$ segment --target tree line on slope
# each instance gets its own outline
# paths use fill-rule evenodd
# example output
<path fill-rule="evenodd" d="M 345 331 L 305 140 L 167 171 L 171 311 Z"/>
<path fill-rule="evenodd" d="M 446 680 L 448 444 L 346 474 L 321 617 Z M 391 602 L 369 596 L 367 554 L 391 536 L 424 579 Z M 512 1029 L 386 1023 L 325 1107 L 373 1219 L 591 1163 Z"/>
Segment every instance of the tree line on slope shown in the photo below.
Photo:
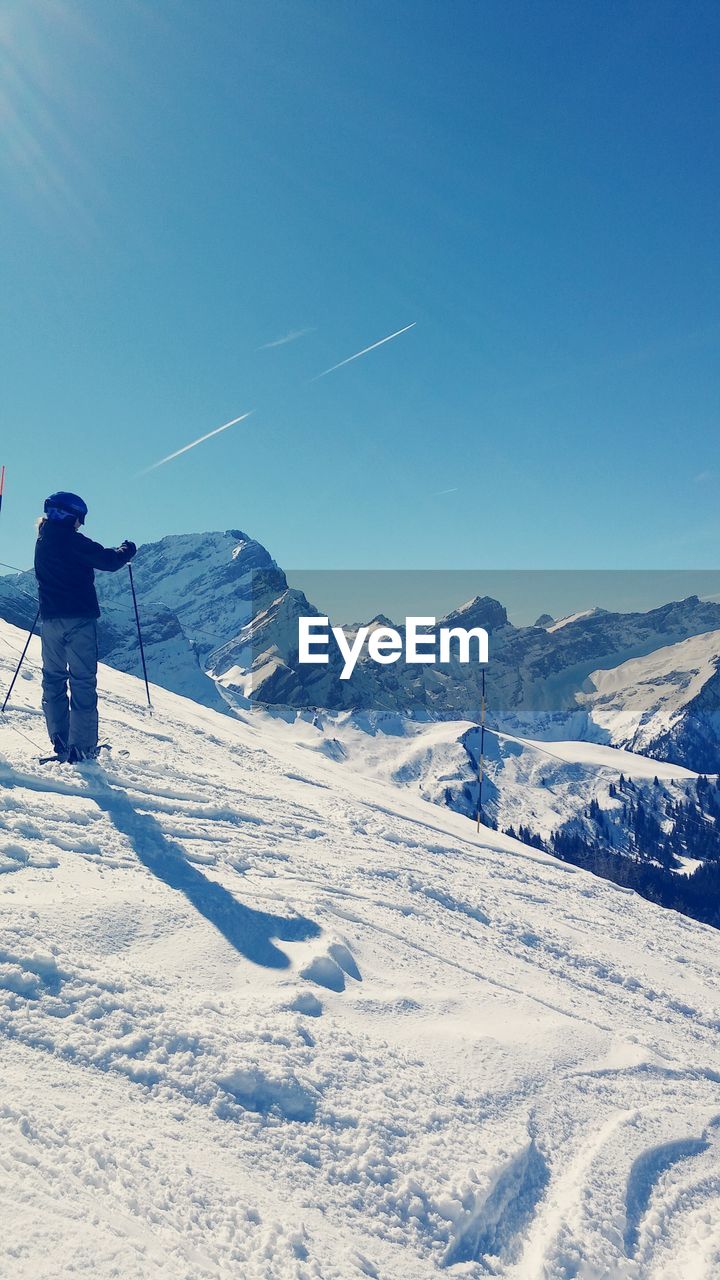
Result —
<path fill-rule="evenodd" d="M 720 776 L 713 781 L 703 775 L 685 787 L 685 799 L 673 799 L 655 778 L 651 788 L 643 787 L 621 776 L 619 783 L 610 783 L 611 807 L 604 808 L 593 798 L 581 817 L 569 821 L 545 839 L 525 824 L 505 828 L 506 833 L 556 857 L 634 891 L 649 900 L 720 929 Z M 700 864 L 689 874 L 682 873 L 682 857 L 697 860 Z"/>

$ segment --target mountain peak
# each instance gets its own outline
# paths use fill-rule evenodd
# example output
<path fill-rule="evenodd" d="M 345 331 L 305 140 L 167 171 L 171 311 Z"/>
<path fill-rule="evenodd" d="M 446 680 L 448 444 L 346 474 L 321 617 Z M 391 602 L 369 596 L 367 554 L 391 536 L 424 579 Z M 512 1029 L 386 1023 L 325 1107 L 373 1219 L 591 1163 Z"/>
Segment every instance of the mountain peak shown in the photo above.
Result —
<path fill-rule="evenodd" d="M 443 624 L 452 626 L 456 623 L 465 627 L 481 626 L 489 631 L 496 630 L 509 624 L 506 608 L 493 597 L 477 595 L 446 616 L 443 620 Z"/>

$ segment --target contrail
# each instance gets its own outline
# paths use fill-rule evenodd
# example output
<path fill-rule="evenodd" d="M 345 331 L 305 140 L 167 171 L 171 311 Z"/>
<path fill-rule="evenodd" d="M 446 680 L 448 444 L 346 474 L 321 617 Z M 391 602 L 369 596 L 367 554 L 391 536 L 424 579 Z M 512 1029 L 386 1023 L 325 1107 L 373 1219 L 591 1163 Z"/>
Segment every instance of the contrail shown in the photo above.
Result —
<path fill-rule="evenodd" d="M 415 327 L 416 323 L 414 322 L 378 341 L 349 357 L 312 378 L 310 381 L 315 381 L 325 376 L 355 360 Z"/>
<path fill-rule="evenodd" d="M 138 474 L 144 475 L 172 460 L 206 441 L 212 437 L 224 431 L 249 417 L 255 411 L 248 411 L 239 417 L 222 425 L 160 460 Z"/>
<path fill-rule="evenodd" d="M 451 487 L 440 491 L 436 491 L 433 496 L 442 496 L 459 491 L 459 487 Z"/>
<path fill-rule="evenodd" d="M 257 352 L 283 346 L 311 333 L 316 332 L 315 328 L 304 328 L 299 330 L 295 330 L 276 340 L 268 342 L 256 348 Z"/>

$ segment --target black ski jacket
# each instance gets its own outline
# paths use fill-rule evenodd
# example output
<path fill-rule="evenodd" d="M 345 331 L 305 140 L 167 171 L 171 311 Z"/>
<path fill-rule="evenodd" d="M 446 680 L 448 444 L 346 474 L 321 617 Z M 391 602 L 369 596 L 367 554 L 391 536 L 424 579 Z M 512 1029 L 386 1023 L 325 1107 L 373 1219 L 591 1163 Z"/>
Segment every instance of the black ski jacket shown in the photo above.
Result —
<path fill-rule="evenodd" d="M 123 567 L 132 557 L 133 551 L 126 552 L 124 548 L 108 549 L 89 539 L 74 529 L 72 523 L 47 521 L 40 526 L 35 551 L 35 571 L 38 583 L 41 619 L 64 617 L 99 618 L 100 612 L 94 581 L 94 569 L 114 572 Z"/>

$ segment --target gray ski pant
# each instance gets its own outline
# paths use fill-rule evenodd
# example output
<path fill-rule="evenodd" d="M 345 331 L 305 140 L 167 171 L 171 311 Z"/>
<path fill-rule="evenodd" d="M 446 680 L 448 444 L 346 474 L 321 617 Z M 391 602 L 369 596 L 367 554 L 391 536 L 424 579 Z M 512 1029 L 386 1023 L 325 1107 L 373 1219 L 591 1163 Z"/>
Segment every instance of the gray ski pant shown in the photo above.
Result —
<path fill-rule="evenodd" d="M 58 736 L 65 745 L 87 750 L 97 745 L 98 736 L 97 689 L 97 627 L 95 618 L 63 618 L 43 619 L 41 635 L 43 675 L 42 680 L 43 695 L 42 705 L 51 742 Z M 70 689 L 70 701 L 68 701 L 68 680 Z"/>

